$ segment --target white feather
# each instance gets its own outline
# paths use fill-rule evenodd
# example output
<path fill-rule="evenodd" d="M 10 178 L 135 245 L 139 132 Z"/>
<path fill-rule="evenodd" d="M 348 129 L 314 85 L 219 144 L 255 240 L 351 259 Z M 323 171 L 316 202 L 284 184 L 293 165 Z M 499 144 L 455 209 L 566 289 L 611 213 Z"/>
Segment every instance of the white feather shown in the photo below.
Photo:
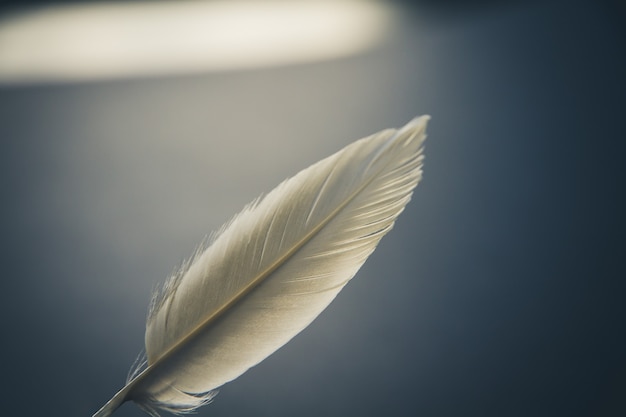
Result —
<path fill-rule="evenodd" d="M 145 335 L 147 366 L 136 368 L 130 375 L 126 386 L 96 413 L 94 417 L 108 416 L 125 401 L 132 400 L 150 414 L 157 415 L 157 408 L 179 413 L 192 411 L 211 400 L 215 389 L 239 376 L 277 350 L 312 322 L 355 274 L 403 210 L 422 175 L 422 147 L 428 115 L 413 120 L 400 130 L 389 129 L 359 140 L 283 182 L 271 192 L 248 206 L 223 228 L 207 249 L 196 255 L 186 268 L 169 280 L 152 304 Z"/>

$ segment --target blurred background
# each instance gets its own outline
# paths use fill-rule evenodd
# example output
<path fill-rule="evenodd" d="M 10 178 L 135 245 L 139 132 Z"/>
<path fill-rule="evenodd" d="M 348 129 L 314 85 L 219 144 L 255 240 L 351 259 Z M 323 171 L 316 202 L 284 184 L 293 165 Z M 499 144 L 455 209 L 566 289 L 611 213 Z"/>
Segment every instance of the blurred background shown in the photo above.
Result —
<path fill-rule="evenodd" d="M 144 319 L 152 290 L 182 263 L 200 241 L 258 195 L 272 189 L 280 181 L 359 138 L 388 127 L 399 127 L 418 114 L 431 114 L 424 178 L 400 220 L 355 278 L 312 325 L 267 360 L 223 388 L 212 404 L 199 410 L 199 416 L 626 416 L 626 308 L 624 171 L 626 128 L 626 8 L 620 0 L 468 1 L 306 1 L 2 2 L 0 8 L 0 165 L 3 278 L 0 285 L 3 338 L 4 415 L 90 416 L 122 386 L 128 369 L 143 346 Z M 143 415 L 129 403 L 115 414 L 121 417 Z"/>

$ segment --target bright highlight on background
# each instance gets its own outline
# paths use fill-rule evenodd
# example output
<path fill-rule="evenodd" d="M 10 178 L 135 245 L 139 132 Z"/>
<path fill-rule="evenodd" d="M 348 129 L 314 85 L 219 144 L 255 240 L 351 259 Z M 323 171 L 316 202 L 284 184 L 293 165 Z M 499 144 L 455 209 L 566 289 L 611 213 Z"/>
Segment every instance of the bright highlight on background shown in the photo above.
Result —
<path fill-rule="evenodd" d="M 150 3 L 111 3 L 49 8 L 33 11 L 0 21 L 0 83 L 49 82 L 116 78 L 267 67 L 330 59 L 353 54 L 371 47 L 383 39 L 391 24 L 391 11 L 380 3 L 364 1 L 296 1 L 292 2 L 228 1 L 178 1 Z"/>

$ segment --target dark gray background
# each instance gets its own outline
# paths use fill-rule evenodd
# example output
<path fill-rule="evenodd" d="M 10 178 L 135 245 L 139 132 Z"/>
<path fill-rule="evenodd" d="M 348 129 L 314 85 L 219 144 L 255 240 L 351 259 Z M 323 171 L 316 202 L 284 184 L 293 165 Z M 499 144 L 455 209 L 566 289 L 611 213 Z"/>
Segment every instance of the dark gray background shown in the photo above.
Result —
<path fill-rule="evenodd" d="M 178 77 L 0 88 L 2 263 L 3 415 L 89 416 L 123 385 L 125 373 L 142 347 L 145 313 L 152 289 L 180 264 L 200 240 L 258 195 L 289 176 L 356 139 L 386 127 L 400 126 L 417 114 L 432 114 L 426 151 L 425 176 L 409 206 L 358 275 L 311 326 L 274 355 L 222 389 L 214 403 L 200 410 L 201 416 L 626 416 L 626 315 L 624 191 L 626 96 L 625 16 L 620 2 L 559 0 L 535 2 L 482 2 L 472 5 L 396 2 L 405 9 L 389 42 L 352 58 L 289 67 Z M 137 407 L 125 404 L 116 416 L 140 416 Z"/>

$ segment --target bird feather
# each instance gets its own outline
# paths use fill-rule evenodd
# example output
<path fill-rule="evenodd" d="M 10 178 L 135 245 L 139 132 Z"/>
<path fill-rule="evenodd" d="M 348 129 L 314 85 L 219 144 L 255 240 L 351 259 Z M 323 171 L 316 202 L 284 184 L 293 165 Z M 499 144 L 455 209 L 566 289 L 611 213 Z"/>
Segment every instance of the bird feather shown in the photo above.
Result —
<path fill-rule="evenodd" d="M 145 334 L 145 360 L 129 374 L 127 384 L 93 416 L 106 417 L 125 401 L 132 400 L 150 415 L 158 416 L 158 409 L 180 414 L 193 411 L 211 400 L 220 386 L 236 378 L 277 350 L 310 324 L 328 305 L 355 274 L 405 207 L 422 175 L 422 149 L 428 115 L 414 119 L 401 129 L 387 129 L 353 143 L 286 180 L 264 197 L 256 200 L 246 207 L 218 232 L 208 247 L 197 252 L 190 262 L 166 282 L 151 304 Z"/>

